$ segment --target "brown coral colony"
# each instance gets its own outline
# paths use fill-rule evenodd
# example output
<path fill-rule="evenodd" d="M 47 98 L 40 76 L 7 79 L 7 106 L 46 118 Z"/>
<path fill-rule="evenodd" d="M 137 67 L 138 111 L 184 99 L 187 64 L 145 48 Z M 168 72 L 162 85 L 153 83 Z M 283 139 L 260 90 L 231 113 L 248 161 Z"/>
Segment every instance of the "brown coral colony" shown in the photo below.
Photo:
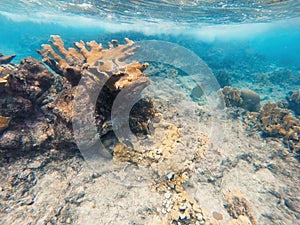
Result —
<path fill-rule="evenodd" d="M 0 137 L 0 149 L 9 149 L 16 148 L 23 145 L 22 140 L 27 133 L 30 144 L 40 137 L 33 137 L 35 132 L 31 132 L 32 128 L 36 129 L 36 118 L 41 118 L 41 122 L 46 126 L 44 133 L 48 134 L 43 143 L 49 147 L 53 145 L 65 145 L 75 147 L 72 135 L 72 107 L 74 98 L 75 88 L 82 77 L 87 76 L 95 81 L 94 85 L 101 83 L 103 88 L 100 94 L 99 98 L 104 98 L 97 101 L 96 111 L 94 115 L 97 119 L 97 125 L 101 134 L 101 127 L 110 122 L 110 112 L 114 99 L 120 90 L 126 87 L 142 89 L 145 86 L 149 84 L 150 80 L 143 74 L 143 70 L 147 68 L 148 64 L 141 64 L 137 62 L 127 63 L 124 61 L 138 49 L 131 40 L 125 38 L 126 44 L 119 44 L 116 40 L 109 44 L 109 49 L 103 49 L 102 45 L 94 41 L 86 43 L 82 41 L 74 43 L 75 47 L 66 49 L 60 36 L 52 35 L 50 43 L 42 45 L 42 49 L 37 51 L 41 56 L 44 63 L 60 76 L 57 76 L 41 63 L 37 60 L 30 57 L 21 61 L 19 65 L 8 64 L 15 56 L 0 56 L 0 63 L 6 63 L 0 66 L 0 133 L 7 129 L 7 132 Z M 144 122 L 154 116 L 154 107 L 150 100 L 143 100 L 139 103 L 141 107 L 130 120 L 135 121 L 131 128 L 138 133 L 145 133 L 147 128 Z M 24 133 L 17 132 L 22 126 Z M 146 114 L 145 119 L 143 116 L 143 110 Z M 28 148 L 33 147 L 32 143 Z"/>
<path fill-rule="evenodd" d="M 138 47 L 134 46 L 134 42 L 126 38 L 126 45 L 119 44 L 116 40 L 109 44 L 109 49 L 103 49 L 102 44 L 98 44 L 97 42 L 93 41 L 85 43 L 82 41 L 73 43 L 77 49 L 73 48 L 64 49 L 64 43 L 58 35 L 52 35 L 50 42 L 53 46 L 46 44 L 42 45 L 42 50 L 37 51 L 42 57 L 44 62 L 57 73 L 67 78 L 67 79 L 73 86 L 77 85 L 83 74 L 83 73 L 87 68 L 96 66 L 98 70 L 111 75 L 112 73 L 121 74 L 131 78 L 127 80 L 136 80 L 141 75 L 143 70 L 146 69 L 147 65 L 134 62 L 130 64 L 126 64 L 124 61 L 133 54 Z M 122 84 L 116 84 L 117 87 L 123 87 Z M 124 86 L 129 85 L 124 80 Z M 56 53 L 57 50 L 60 54 Z"/>

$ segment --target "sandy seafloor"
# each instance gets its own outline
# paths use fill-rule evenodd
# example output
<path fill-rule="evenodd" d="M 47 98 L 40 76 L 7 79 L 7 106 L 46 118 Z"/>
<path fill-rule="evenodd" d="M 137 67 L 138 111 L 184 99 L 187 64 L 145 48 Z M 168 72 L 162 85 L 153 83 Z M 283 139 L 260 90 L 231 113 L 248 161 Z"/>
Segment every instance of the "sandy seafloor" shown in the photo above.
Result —
<path fill-rule="evenodd" d="M 281 139 L 261 137 L 259 130 L 246 130 L 243 121 L 243 109 L 225 109 L 225 116 L 220 133 L 211 133 L 212 126 L 211 113 L 206 104 L 205 98 L 193 99 L 190 95 L 194 86 L 187 76 L 174 75 L 174 69 L 167 69 L 158 77 L 150 74 L 150 78 L 154 84 L 144 94 L 155 94 L 155 104 L 166 120 L 183 129 L 177 149 L 192 154 L 200 134 L 206 134 L 212 138 L 222 138 L 219 146 L 212 144 L 203 152 L 201 160 L 196 163 L 195 170 L 191 172 L 187 192 L 208 212 L 217 212 L 223 215 L 223 223 L 231 218 L 224 207 L 224 197 L 230 193 L 240 193 L 248 200 L 251 212 L 258 224 L 299 224 L 300 163 L 283 143 Z M 95 173 L 84 160 L 79 153 L 53 149 L 47 152 L 36 154 L 32 152 L 17 158 L 11 157 L 8 161 L 1 157 L 1 192 L 0 196 L 11 196 L 3 201 L 1 197 L 0 223 L 4 225 L 35 224 L 114 224 L 158 224 L 163 213 L 165 197 L 151 190 L 151 172 L 144 175 L 150 180 L 140 185 L 132 185 L 128 182 L 113 179 L 107 174 Z M 281 61 L 285 57 L 280 57 L 275 61 L 260 53 L 258 54 L 250 45 L 237 48 L 233 43 L 216 45 L 212 43 L 199 45 L 195 50 L 214 71 L 225 70 L 230 80 L 230 86 L 240 88 L 249 88 L 261 94 L 262 104 L 269 100 L 274 102 L 285 99 L 287 92 L 300 88 L 299 67 L 295 61 L 290 64 Z M 129 33 L 119 35 L 111 35 L 110 39 L 121 39 Z M 14 48 L 0 49 L 4 53 L 14 53 Z M 286 79 L 286 73 L 290 73 L 290 79 Z M 178 159 L 175 163 L 182 163 L 183 159 Z M 186 43 L 187 47 L 196 43 Z M 283 72 L 274 75 L 275 71 Z M 205 51 L 201 53 L 202 46 Z"/>

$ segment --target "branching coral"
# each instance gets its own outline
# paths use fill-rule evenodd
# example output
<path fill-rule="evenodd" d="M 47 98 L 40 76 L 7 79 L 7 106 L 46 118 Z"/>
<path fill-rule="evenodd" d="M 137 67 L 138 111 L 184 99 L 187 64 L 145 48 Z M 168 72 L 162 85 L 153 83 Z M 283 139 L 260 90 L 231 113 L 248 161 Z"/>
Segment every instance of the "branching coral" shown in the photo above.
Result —
<path fill-rule="evenodd" d="M 149 84 L 150 80 L 143 74 L 143 70 L 147 68 L 148 64 L 141 64 L 137 62 L 133 62 L 129 63 L 125 62 L 138 48 L 131 40 L 125 38 L 126 44 L 119 44 L 115 39 L 109 44 L 109 49 L 104 49 L 102 45 L 94 41 L 86 43 L 82 41 L 74 43 L 75 48 L 70 48 L 66 49 L 65 45 L 60 36 L 52 35 L 49 44 L 42 45 L 42 50 L 38 51 L 47 65 L 60 75 L 66 78 L 73 86 L 77 86 L 81 78 L 85 78 L 85 85 L 96 91 L 100 91 L 97 101 L 95 114 L 96 122 L 100 135 L 107 134 L 103 130 L 103 126 L 109 123 L 112 106 L 117 95 L 122 89 L 127 88 L 128 95 L 126 95 L 124 101 L 130 101 L 131 95 L 139 95 L 142 89 Z M 53 106 L 55 114 L 68 124 L 71 122 L 72 107 L 74 98 L 74 90 L 64 91 L 64 92 L 58 96 Z M 150 102 L 146 100 L 139 105 L 148 107 L 149 111 L 143 108 L 134 111 L 136 116 L 131 117 L 131 125 L 137 126 L 133 129 L 142 134 L 147 128 L 145 122 L 153 116 L 151 113 L 153 106 Z M 148 117 L 142 111 L 147 112 Z M 145 115 L 144 119 L 139 115 Z M 102 87 L 101 91 L 96 88 Z M 66 103 L 65 99 L 67 99 L 67 108 Z M 86 99 L 90 98 L 87 95 Z"/>
<path fill-rule="evenodd" d="M 52 69 L 59 74 L 65 77 L 70 81 L 72 85 L 77 85 L 83 74 L 85 69 L 93 67 L 105 74 L 109 77 L 113 74 L 118 75 L 123 75 L 122 80 L 115 84 L 116 89 L 129 85 L 132 81 L 137 80 L 139 75 L 142 75 L 142 71 L 148 66 L 145 64 L 140 64 L 136 62 L 128 64 L 124 61 L 131 56 L 138 47 L 134 46 L 134 42 L 126 38 L 126 44 L 119 44 L 116 40 L 109 44 L 109 49 L 103 49 L 102 45 L 94 41 L 85 43 L 82 41 L 73 43 L 77 49 L 71 48 L 66 49 L 60 36 L 52 35 L 50 42 L 53 45 L 45 44 L 42 49 L 37 52 L 42 56 L 44 62 Z"/>
<path fill-rule="evenodd" d="M 261 127 L 263 131 L 266 135 L 273 136 L 282 136 L 286 138 L 286 139 L 298 141 L 300 133 L 297 133 L 300 131 L 298 131 L 300 127 L 300 121 L 296 118 L 292 116 L 288 110 L 281 109 L 277 107 L 278 106 L 274 103 L 267 103 L 261 111 L 260 114 L 261 123 Z"/>

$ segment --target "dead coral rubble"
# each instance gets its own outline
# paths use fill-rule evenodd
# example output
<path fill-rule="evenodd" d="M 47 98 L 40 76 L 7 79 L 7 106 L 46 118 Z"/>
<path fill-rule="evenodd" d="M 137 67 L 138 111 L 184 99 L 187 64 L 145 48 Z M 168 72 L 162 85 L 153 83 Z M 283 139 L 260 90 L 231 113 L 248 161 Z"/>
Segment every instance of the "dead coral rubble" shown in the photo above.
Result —
<path fill-rule="evenodd" d="M 234 218 L 235 219 L 241 219 L 240 215 L 244 217 L 244 219 L 251 220 L 246 223 L 244 224 L 249 224 L 256 225 L 257 223 L 252 214 L 251 215 L 251 211 L 248 200 L 246 198 L 243 194 L 239 193 L 239 191 L 234 191 L 231 193 L 229 193 L 225 195 L 225 205 L 224 205 L 228 212 L 230 216 Z"/>

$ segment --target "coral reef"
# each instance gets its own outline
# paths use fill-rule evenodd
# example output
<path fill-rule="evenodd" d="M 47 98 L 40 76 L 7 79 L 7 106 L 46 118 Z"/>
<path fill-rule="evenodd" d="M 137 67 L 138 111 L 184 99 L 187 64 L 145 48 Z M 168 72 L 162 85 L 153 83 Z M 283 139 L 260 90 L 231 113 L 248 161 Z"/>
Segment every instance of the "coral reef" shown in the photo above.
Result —
<path fill-rule="evenodd" d="M 64 44 L 59 36 L 51 36 L 51 45 L 43 45 L 43 49 L 39 51 L 44 61 L 50 68 L 61 76 L 57 76 L 50 71 L 39 61 L 30 57 L 20 61 L 19 65 L 0 65 L 0 100 L 1 132 L 5 132 L 0 137 L 1 142 L 0 149 L 5 150 L 28 146 L 24 149 L 39 148 L 43 145 L 48 145 L 49 150 L 54 145 L 64 147 L 76 148 L 73 138 L 72 123 L 72 109 L 74 102 L 75 87 L 84 75 L 88 85 L 95 87 L 100 83 L 104 86 L 97 100 L 95 116 L 100 135 L 107 133 L 101 133 L 104 125 L 109 123 L 112 104 L 120 91 L 125 88 L 137 95 L 150 81 L 142 72 L 148 65 L 136 62 L 128 63 L 124 60 L 131 56 L 137 48 L 131 40 L 127 39 L 124 45 L 114 41 L 110 44 L 108 49 L 103 49 L 101 45 L 93 41 L 86 44 L 82 41 L 75 43 L 76 48 L 65 49 Z M 142 99 L 132 111 L 130 119 L 131 129 L 138 134 L 144 135 L 149 132 L 148 123 L 154 115 L 154 107 L 150 99 L 146 100 Z M 88 94 L 85 100 L 89 100 Z M 19 132 L 20 128 L 24 132 Z"/>
<path fill-rule="evenodd" d="M 58 35 L 52 35 L 50 42 L 53 46 L 46 44 L 44 44 L 42 49 L 37 52 L 42 56 L 44 62 L 57 73 L 67 78 L 67 79 L 73 86 L 77 85 L 83 74 L 87 68 L 95 66 L 98 70 L 107 75 L 122 75 L 122 79 L 115 84 L 116 89 L 127 86 L 139 78 L 138 76 L 142 75 L 142 71 L 147 68 L 147 64 L 140 64 L 136 62 L 128 64 L 123 61 L 129 57 L 130 57 L 137 48 L 132 40 L 126 39 L 126 45 L 119 44 L 116 40 L 109 44 L 109 49 L 103 49 L 102 45 L 93 41 L 85 43 L 82 41 L 73 43 L 78 49 L 73 48 L 65 49 L 64 43 Z M 62 56 L 56 53 L 53 47 L 59 52 Z M 106 76 L 103 73 L 102 76 Z"/>
<path fill-rule="evenodd" d="M 244 89 L 240 90 L 236 88 L 231 88 L 228 86 L 226 86 L 220 90 L 219 93 L 224 99 L 225 103 L 227 107 L 239 107 L 243 108 L 248 111 L 252 112 L 256 112 L 259 111 L 260 107 L 260 95 L 253 91 L 248 89 Z"/>
<path fill-rule="evenodd" d="M 286 99 L 288 102 L 288 108 L 294 111 L 296 115 L 300 115 L 300 90 L 295 91 L 291 92 L 290 92 L 286 98 Z"/>
<path fill-rule="evenodd" d="M 300 146 L 299 137 L 300 139 L 300 120 L 292 115 L 289 110 L 279 108 L 276 103 L 267 102 L 264 106 L 262 110 L 258 113 L 251 113 L 247 114 L 247 119 L 245 122 L 247 126 L 251 126 L 256 127 L 263 132 L 263 136 L 272 137 L 283 138 L 283 142 L 288 146 L 295 152 Z"/>
<path fill-rule="evenodd" d="M 270 82 L 274 84 L 278 84 L 282 86 L 287 87 L 292 84 L 294 85 L 296 84 L 300 84 L 299 78 L 297 74 L 293 71 L 285 68 L 280 68 L 273 71 L 271 73 L 265 74 L 265 78 L 266 76 Z"/>
<path fill-rule="evenodd" d="M 16 154 L 21 152 L 17 150 L 28 150 L 43 146 L 49 138 L 53 138 L 52 126 L 49 119 L 46 118 L 42 111 L 40 103 L 43 96 L 53 83 L 54 78 L 52 74 L 42 63 L 35 59 L 29 57 L 29 58 L 22 60 L 19 65 L 1 65 L 0 75 L 1 75 L 2 86 L 0 94 L 0 107 L 1 123 L 0 150 L 3 151 L 14 150 Z"/>
<path fill-rule="evenodd" d="M 137 62 L 127 63 L 124 61 L 132 55 L 137 48 L 132 40 L 126 39 L 126 44 L 119 44 L 116 40 L 109 44 L 109 49 L 103 49 L 102 45 L 94 41 L 85 43 L 82 41 L 73 43 L 76 48 L 65 49 L 64 43 L 59 36 L 52 35 L 50 43 L 53 45 L 43 45 L 41 50 L 38 51 L 47 65 L 60 75 L 66 78 L 73 87 L 69 87 L 59 95 L 52 106 L 54 112 L 60 119 L 66 123 L 66 127 L 70 127 L 72 106 L 74 97 L 74 87 L 78 85 L 79 80 L 84 76 L 87 86 L 95 88 L 100 85 L 103 87 L 98 97 L 96 107 L 96 122 L 100 135 L 106 135 L 108 130 L 104 129 L 106 124 L 109 124 L 112 105 L 116 97 L 122 89 L 127 88 L 129 93 L 135 93 L 137 96 L 142 89 L 150 83 L 149 79 L 144 75 L 142 71 L 147 68 L 148 64 L 141 64 Z M 134 132 L 139 133 L 147 133 L 147 121 L 153 117 L 153 113 L 151 113 L 153 106 L 149 100 L 141 100 L 139 108 L 135 107 L 130 118 L 130 125 Z M 88 103 L 89 96 L 84 96 Z M 130 101 L 131 95 L 126 96 Z"/>
<path fill-rule="evenodd" d="M 63 40 L 58 36 L 51 36 L 50 45 L 44 45 L 39 52 L 45 63 L 54 71 L 50 72 L 42 63 L 37 60 L 30 58 L 22 60 L 19 65 L 7 65 L 1 66 L 0 93 L 0 152 L 17 152 L 38 150 L 44 154 L 57 151 L 73 151 L 77 149 L 73 139 L 72 122 L 74 118 L 72 111 L 76 92 L 82 93 L 79 106 L 89 108 L 89 93 L 85 92 L 87 86 L 94 90 L 100 83 L 103 87 L 98 95 L 95 111 L 89 111 L 95 118 L 99 133 L 102 140 L 113 134 L 111 116 L 113 104 L 118 95 L 123 91 L 127 93 L 124 97 L 125 103 L 138 98 L 141 91 L 150 81 L 143 72 L 149 65 L 136 62 L 126 63 L 125 61 L 137 48 L 131 40 L 126 39 L 126 44 L 120 44 L 113 40 L 108 49 L 103 49 L 101 44 L 94 42 L 85 43 L 82 41 L 74 43 L 76 48 L 65 49 Z M 196 146 L 190 149 L 190 145 L 185 145 L 181 123 L 175 124 L 165 120 L 164 116 L 156 111 L 156 106 L 152 99 L 142 99 L 135 104 L 130 113 L 129 124 L 133 133 L 137 134 L 139 141 L 131 146 L 122 141 L 112 143 L 113 147 L 112 155 L 113 162 L 125 165 L 131 164 L 140 168 L 146 168 L 153 182 L 152 189 L 162 195 L 164 200 L 163 205 L 158 214 L 163 216 L 161 224 L 220 224 L 223 219 L 223 215 L 217 212 L 206 212 L 204 207 L 200 206 L 198 200 L 192 198 L 186 190 L 192 173 L 196 170 L 196 164 L 200 163 L 208 147 L 213 145 L 205 134 L 195 132 L 196 137 L 188 141 Z M 225 87 L 224 95 L 229 106 L 243 107 L 247 110 L 257 110 L 259 103 L 259 96 L 249 90 L 235 90 Z M 243 199 L 238 202 L 229 203 L 230 212 L 239 210 L 241 206 L 247 208 L 246 213 L 232 214 L 232 223 L 255 224 L 249 208 L 244 204 Z M 65 199 L 66 205 L 71 204 L 80 205 L 84 195 L 84 191 L 77 195 L 69 193 Z M 19 190 L 27 193 L 28 197 L 23 199 L 21 204 L 30 205 L 34 203 L 36 197 L 27 191 Z M 20 177 L 35 187 L 36 183 L 35 177 L 29 174 Z M 68 224 L 72 220 L 66 216 L 62 223 Z M 194 97 L 200 97 L 201 93 L 195 89 Z M 45 165 L 29 165 L 34 169 Z M 122 111 L 125 105 L 120 105 L 118 110 Z M 81 79 L 86 80 L 84 84 L 79 83 Z M 55 215 L 65 211 L 60 209 Z M 72 165 L 72 169 L 76 170 L 76 165 Z M 55 71 L 58 75 L 51 73 Z"/>

